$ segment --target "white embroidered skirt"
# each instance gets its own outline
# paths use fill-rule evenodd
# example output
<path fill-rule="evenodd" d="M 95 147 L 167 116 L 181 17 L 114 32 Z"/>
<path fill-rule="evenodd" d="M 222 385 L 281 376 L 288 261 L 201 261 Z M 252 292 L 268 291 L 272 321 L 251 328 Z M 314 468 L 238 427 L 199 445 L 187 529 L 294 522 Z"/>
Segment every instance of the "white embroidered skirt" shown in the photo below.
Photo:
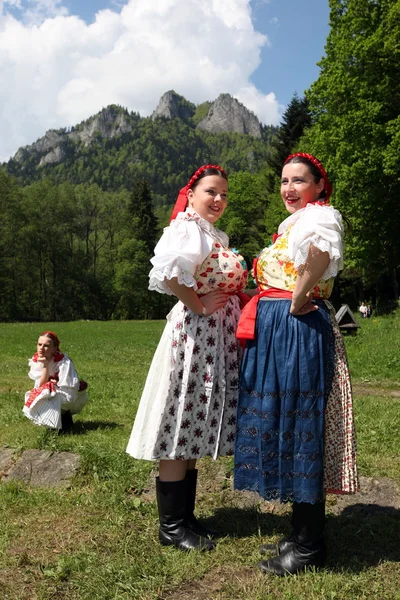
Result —
<path fill-rule="evenodd" d="M 214 457 L 233 454 L 236 425 L 236 417 L 238 390 L 239 348 L 235 335 L 240 312 L 238 296 L 232 296 L 225 307 L 218 309 L 213 315 L 206 317 L 194 314 L 179 301 L 167 317 L 167 323 L 152 361 L 126 452 L 136 458 L 150 460 L 163 459 L 196 459 L 207 455 Z"/>

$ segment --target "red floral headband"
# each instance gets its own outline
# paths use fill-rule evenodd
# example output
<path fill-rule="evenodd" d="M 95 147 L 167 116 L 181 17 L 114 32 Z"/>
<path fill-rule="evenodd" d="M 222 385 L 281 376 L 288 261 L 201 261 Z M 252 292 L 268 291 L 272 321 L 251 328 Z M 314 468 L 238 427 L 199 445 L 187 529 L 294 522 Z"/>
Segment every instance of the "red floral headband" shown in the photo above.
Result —
<path fill-rule="evenodd" d="M 194 183 L 205 170 L 210 169 L 212 168 L 217 170 L 226 176 L 226 173 L 223 168 L 217 165 L 213 165 L 209 164 L 203 166 L 198 169 L 197 169 L 188 182 L 186 186 L 187 190 L 191 189 Z"/>
<path fill-rule="evenodd" d="M 305 159 L 312 163 L 316 167 L 319 172 L 325 183 L 324 188 L 326 194 L 324 198 L 320 200 L 324 200 L 327 204 L 332 193 L 332 185 L 328 178 L 327 174 L 322 164 L 316 157 L 311 154 L 299 152 L 300 153 L 295 153 L 288 156 L 283 164 L 287 163 L 292 159 L 296 157 L 300 157 Z"/>
<path fill-rule="evenodd" d="M 175 219 L 179 212 L 184 212 L 187 206 L 188 202 L 187 195 L 187 191 L 192 188 L 192 187 L 195 182 L 204 171 L 208 169 L 215 169 L 226 176 L 226 172 L 221 166 L 208 164 L 199 168 L 195 172 L 191 177 L 186 185 L 180 190 L 170 218 L 170 222 Z"/>

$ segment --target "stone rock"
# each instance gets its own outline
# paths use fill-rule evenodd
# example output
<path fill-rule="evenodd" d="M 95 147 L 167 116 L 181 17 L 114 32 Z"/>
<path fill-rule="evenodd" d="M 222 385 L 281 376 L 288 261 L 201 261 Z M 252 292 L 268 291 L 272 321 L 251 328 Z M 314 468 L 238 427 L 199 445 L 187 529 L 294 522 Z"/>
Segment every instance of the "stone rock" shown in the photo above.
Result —
<path fill-rule="evenodd" d="M 70 484 L 70 480 L 77 471 L 80 461 L 80 456 L 67 452 L 53 452 L 33 449 L 24 451 L 14 464 L 11 467 L 3 478 L 4 481 L 21 481 L 35 487 L 68 487 Z"/>
<path fill-rule="evenodd" d="M 20 147 L 22 148 L 19 148 L 15 155 L 14 154 L 13 160 L 18 163 L 23 163 L 29 156 L 29 152 L 25 149 L 27 148 Z"/>
<path fill-rule="evenodd" d="M 108 106 L 100 111 L 96 116 L 86 122 L 78 129 L 68 134 L 69 138 L 73 140 L 77 140 L 84 143 L 87 147 L 95 137 L 99 136 L 102 138 L 111 139 L 121 134 L 132 131 L 132 129 L 127 120 L 127 115 L 117 109 L 113 106 Z"/>
<path fill-rule="evenodd" d="M 177 118 L 184 119 L 188 119 L 192 117 L 195 111 L 195 106 L 188 102 L 181 96 L 172 90 L 170 90 L 163 95 L 160 100 L 155 111 L 153 113 L 151 117 L 153 120 L 162 117 L 168 119 Z"/>
<path fill-rule="evenodd" d="M 98 114 L 84 122 L 72 131 L 62 130 L 48 130 L 45 135 L 33 144 L 19 149 L 12 159 L 20 164 L 26 161 L 29 156 L 36 155 L 43 155 L 40 159 L 39 166 L 43 166 L 47 164 L 57 164 L 63 161 L 66 155 L 65 148 L 69 140 L 81 142 L 87 147 L 98 136 L 105 138 L 110 139 L 132 130 L 129 120 L 127 111 L 114 105 L 110 105 L 99 112 Z"/>
<path fill-rule="evenodd" d="M 7 448 L 0 448 L 0 478 L 7 472 L 8 472 L 13 465 L 15 461 L 15 450 Z"/>
<path fill-rule="evenodd" d="M 44 136 L 32 144 L 19 149 L 13 158 L 13 160 L 19 163 L 23 163 L 28 157 L 34 154 L 49 154 L 54 148 L 59 147 L 67 141 L 67 134 L 56 130 L 48 130 Z"/>
<path fill-rule="evenodd" d="M 62 148 L 61 146 L 57 146 L 47 154 L 41 158 L 39 165 L 40 166 L 42 166 L 48 164 L 60 163 L 64 158 L 65 156 L 65 152 Z"/>
<path fill-rule="evenodd" d="M 67 140 L 66 134 L 60 132 L 55 130 L 50 130 L 46 132 L 45 136 L 41 138 L 36 142 L 25 149 L 31 154 L 32 152 L 43 153 L 47 153 Z"/>
<path fill-rule="evenodd" d="M 206 117 L 198 123 L 197 128 L 206 131 L 214 133 L 227 132 L 233 132 L 251 135 L 257 138 L 261 138 L 261 125 L 257 117 L 236 99 L 228 94 L 221 94 L 212 104 Z"/>

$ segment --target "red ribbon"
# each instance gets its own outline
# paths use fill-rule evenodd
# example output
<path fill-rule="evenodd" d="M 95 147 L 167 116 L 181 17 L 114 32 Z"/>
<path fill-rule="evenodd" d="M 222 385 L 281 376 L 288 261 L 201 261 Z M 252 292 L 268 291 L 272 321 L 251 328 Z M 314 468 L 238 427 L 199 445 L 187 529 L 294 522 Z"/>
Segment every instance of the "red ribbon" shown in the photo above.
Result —
<path fill-rule="evenodd" d="M 176 218 L 179 212 L 184 212 L 186 209 L 188 203 L 187 194 L 187 186 L 185 186 L 185 187 L 181 189 L 179 193 L 170 218 L 170 223 Z"/>
<path fill-rule="evenodd" d="M 55 363 L 59 362 L 64 358 L 64 354 L 62 353 L 58 350 L 57 349 L 52 358 Z M 33 356 L 32 358 L 33 362 L 38 362 L 39 353 L 37 351 Z"/>
<path fill-rule="evenodd" d="M 272 236 L 272 243 L 274 244 L 279 237 L 281 237 L 282 234 L 273 233 Z"/>
<path fill-rule="evenodd" d="M 253 340 L 255 336 L 255 327 L 257 312 L 257 305 L 261 297 L 279 298 L 292 299 L 292 292 L 287 291 L 272 287 L 262 291 L 251 298 L 242 311 L 236 334 L 236 338 L 244 341 L 248 339 Z"/>

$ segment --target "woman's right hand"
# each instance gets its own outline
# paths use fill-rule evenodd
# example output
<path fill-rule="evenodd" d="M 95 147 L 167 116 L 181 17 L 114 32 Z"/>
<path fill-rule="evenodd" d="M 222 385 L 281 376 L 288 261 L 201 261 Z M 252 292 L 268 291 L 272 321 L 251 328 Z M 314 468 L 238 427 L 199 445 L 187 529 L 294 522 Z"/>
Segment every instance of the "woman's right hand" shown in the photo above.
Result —
<path fill-rule="evenodd" d="M 217 290 L 211 292 L 201 297 L 201 301 L 206 309 L 206 314 L 203 316 L 208 316 L 212 314 L 221 307 L 225 306 L 229 299 L 230 295 L 224 292 Z"/>
<path fill-rule="evenodd" d="M 50 362 L 51 362 L 51 358 L 47 358 L 44 356 L 38 356 L 37 361 L 38 363 L 42 364 L 44 368 L 46 368 L 48 367 Z"/>

